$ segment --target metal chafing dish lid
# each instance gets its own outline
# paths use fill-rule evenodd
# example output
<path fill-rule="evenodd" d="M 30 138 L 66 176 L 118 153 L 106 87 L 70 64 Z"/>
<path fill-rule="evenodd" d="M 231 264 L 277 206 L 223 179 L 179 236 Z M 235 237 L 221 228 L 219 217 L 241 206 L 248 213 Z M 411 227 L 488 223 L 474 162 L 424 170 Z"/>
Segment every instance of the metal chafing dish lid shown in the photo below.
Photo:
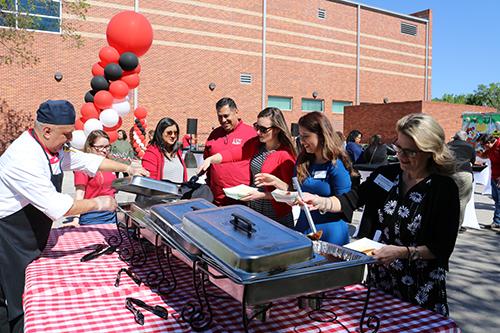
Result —
<path fill-rule="evenodd" d="M 170 196 L 173 198 L 179 198 L 181 195 L 179 191 L 179 186 L 173 183 L 167 181 L 157 180 L 151 178 L 139 176 L 134 176 L 130 177 L 120 178 L 113 181 L 112 186 L 115 190 L 122 191 L 148 196 L 156 196 L 160 195 L 165 196 Z"/>
<path fill-rule="evenodd" d="M 230 266 L 250 272 L 260 272 L 286 268 L 289 265 L 311 259 L 313 253 L 311 240 L 303 235 L 284 226 L 247 207 L 238 205 L 207 209 L 184 214 L 182 230 L 199 245 L 202 252 L 209 253 L 225 262 Z"/>
<path fill-rule="evenodd" d="M 198 198 L 197 199 L 183 200 L 177 201 L 172 203 L 168 203 L 155 205 L 150 208 L 151 213 L 165 221 L 171 224 L 181 224 L 183 218 L 186 213 L 195 211 L 203 209 L 216 208 L 216 206 L 204 199 Z"/>

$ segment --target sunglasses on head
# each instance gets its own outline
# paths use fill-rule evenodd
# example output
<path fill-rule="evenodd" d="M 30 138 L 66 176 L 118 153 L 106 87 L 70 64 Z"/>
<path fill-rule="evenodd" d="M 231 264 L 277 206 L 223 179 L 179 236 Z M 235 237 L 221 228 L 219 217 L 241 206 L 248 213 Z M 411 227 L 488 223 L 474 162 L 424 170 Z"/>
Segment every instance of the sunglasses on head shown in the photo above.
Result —
<path fill-rule="evenodd" d="M 253 126 L 255 130 L 260 132 L 264 134 L 265 133 L 266 133 L 271 129 L 275 126 L 273 126 L 267 127 L 259 125 L 257 124 L 259 123 L 254 123 Z"/>

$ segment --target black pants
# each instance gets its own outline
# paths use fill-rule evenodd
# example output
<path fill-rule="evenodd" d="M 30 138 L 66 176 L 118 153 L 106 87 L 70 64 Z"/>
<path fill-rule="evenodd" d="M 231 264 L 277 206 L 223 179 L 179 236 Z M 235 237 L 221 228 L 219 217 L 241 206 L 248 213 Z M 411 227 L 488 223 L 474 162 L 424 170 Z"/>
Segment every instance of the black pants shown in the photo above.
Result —
<path fill-rule="evenodd" d="M 24 330 L 24 314 L 19 316 L 13 320 L 9 322 L 8 317 L 7 307 L 6 307 L 4 295 L 1 286 L 0 289 L 0 333 L 22 333 Z"/>

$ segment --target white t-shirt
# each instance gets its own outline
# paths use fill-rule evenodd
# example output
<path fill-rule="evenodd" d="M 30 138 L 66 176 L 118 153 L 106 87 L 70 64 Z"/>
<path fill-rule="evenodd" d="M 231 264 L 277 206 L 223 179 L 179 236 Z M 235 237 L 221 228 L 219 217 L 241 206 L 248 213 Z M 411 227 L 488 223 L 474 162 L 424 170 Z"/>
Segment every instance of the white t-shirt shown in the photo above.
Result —
<path fill-rule="evenodd" d="M 30 203 L 53 220 L 60 218 L 72 207 L 74 200 L 70 195 L 57 192 L 51 181 L 51 175 L 47 158 L 43 149 L 27 131 L 12 143 L 0 158 L 0 218 L 6 217 L 20 210 Z M 75 150 L 60 150 L 59 155 L 61 163 L 52 164 L 53 174 L 56 175 L 68 170 L 80 170 L 94 176 L 105 157 L 93 154 L 88 154 Z"/>

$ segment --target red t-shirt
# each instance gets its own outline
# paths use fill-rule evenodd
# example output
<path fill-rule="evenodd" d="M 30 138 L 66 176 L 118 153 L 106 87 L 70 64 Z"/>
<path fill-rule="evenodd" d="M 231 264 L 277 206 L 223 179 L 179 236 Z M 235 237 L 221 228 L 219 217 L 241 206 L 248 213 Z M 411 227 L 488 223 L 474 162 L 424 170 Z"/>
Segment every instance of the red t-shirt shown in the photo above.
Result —
<path fill-rule="evenodd" d="M 225 205 L 234 203 L 227 199 L 223 191 L 223 188 L 236 186 L 241 184 L 250 185 L 250 173 L 249 160 L 233 162 L 220 164 L 213 164 L 208 170 L 207 181 L 214 196 L 214 200 L 217 205 Z M 205 145 L 204 158 L 205 158 L 235 147 L 240 147 L 250 139 L 256 136 L 256 133 L 252 126 L 250 126 L 240 121 L 233 131 L 228 133 L 221 127 L 214 129 L 208 138 Z"/>
<path fill-rule="evenodd" d="M 89 177 L 86 173 L 78 171 L 74 171 L 74 182 L 75 186 L 85 186 L 85 192 L 84 199 L 89 199 L 94 198 L 99 196 L 108 195 L 114 197 L 116 191 L 112 187 L 112 182 L 116 179 L 116 175 L 112 172 L 104 172 L 98 171 L 94 177 Z"/>
<path fill-rule="evenodd" d="M 500 139 L 497 139 L 497 140 L 492 148 L 487 151 L 487 155 L 491 162 L 491 175 L 492 179 L 496 179 L 500 177 Z"/>

